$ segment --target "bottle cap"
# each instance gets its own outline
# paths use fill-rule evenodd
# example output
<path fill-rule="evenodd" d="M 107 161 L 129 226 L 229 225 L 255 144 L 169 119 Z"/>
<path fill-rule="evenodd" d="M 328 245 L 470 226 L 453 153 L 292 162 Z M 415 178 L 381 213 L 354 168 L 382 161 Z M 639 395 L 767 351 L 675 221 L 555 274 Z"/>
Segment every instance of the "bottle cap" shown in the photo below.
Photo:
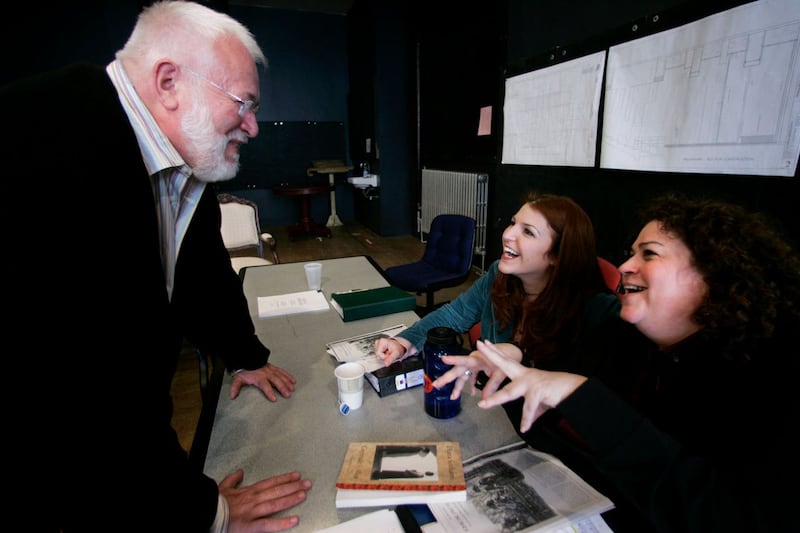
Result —
<path fill-rule="evenodd" d="M 427 335 L 427 342 L 439 345 L 451 345 L 457 343 L 458 333 L 451 328 L 442 326 L 440 327 L 435 327 L 428 330 Z"/>

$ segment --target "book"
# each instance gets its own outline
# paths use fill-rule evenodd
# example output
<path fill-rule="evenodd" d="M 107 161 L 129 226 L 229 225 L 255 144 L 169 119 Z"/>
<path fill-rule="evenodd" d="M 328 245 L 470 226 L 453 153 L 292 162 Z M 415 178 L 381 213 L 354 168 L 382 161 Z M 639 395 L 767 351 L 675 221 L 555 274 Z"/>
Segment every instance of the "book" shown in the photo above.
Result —
<path fill-rule="evenodd" d="M 336 484 L 336 507 L 363 507 L 421 503 L 466 501 L 466 486 L 459 442 L 452 441 L 426 441 L 422 442 L 353 442 L 349 444 Z"/>
<path fill-rule="evenodd" d="M 336 525 L 316 530 L 315 533 L 343 533 L 366 532 L 397 533 L 407 533 L 399 517 L 393 509 L 382 509 L 380 510 L 371 512 Z"/>
<path fill-rule="evenodd" d="M 333 293 L 330 302 L 344 322 L 401 312 L 415 310 L 416 306 L 416 296 L 392 286 L 367 289 L 357 289 L 349 291 Z"/>
<path fill-rule="evenodd" d="M 322 292 L 314 290 L 305 291 L 257 298 L 258 312 L 260 318 L 326 310 L 330 307 Z"/>
<path fill-rule="evenodd" d="M 467 498 L 466 491 L 390 490 L 375 490 L 337 489 L 335 499 L 335 505 L 337 509 L 350 508 L 379 507 L 390 507 L 398 505 L 415 505 L 441 503 L 465 502 Z"/>

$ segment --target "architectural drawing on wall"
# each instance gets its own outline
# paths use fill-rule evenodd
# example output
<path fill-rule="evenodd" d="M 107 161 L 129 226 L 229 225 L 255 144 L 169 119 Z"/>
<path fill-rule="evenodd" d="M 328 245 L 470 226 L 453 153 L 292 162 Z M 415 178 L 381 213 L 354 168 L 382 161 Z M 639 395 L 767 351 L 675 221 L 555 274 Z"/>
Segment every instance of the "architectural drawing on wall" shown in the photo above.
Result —
<path fill-rule="evenodd" d="M 763 0 L 734 8 L 677 28 L 610 48 L 608 60 L 601 151 L 601 168 L 663 171 L 794 176 L 800 151 L 800 3 L 796 0 Z"/>
<path fill-rule="evenodd" d="M 606 52 L 602 51 L 594 54 L 535 71 L 508 78 L 505 89 L 502 164 L 564 165 L 586 167 L 594 166 L 595 159 L 600 98 Z"/>

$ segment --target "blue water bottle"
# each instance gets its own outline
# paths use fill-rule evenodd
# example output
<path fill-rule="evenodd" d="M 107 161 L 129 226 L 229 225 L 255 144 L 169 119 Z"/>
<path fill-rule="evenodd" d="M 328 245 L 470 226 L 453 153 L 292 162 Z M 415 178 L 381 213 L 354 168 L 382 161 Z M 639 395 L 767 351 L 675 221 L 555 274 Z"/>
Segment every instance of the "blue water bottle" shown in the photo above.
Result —
<path fill-rule="evenodd" d="M 448 327 L 434 327 L 429 330 L 423 350 L 424 366 L 424 404 L 426 413 L 431 416 L 442 419 L 448 419 L 456 416 L 461 410 L 460 398 L 455 400 L 449 399 L 455 382 L 447 384 L 438 390 L 431 383 L 452 367 L 441 360 L 442 355 L 461 355 L 465 354 L 460 336 L 452 329 Z"/>

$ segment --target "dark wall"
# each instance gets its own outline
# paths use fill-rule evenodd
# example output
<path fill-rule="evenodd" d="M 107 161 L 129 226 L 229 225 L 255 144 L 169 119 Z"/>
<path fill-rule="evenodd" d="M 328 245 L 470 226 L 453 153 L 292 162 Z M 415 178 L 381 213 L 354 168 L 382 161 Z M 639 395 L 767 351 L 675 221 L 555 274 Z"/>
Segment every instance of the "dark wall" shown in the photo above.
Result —
<path fill-rule="evenodd" d="M 586 209 L 596 226 L 599 253 L 618 264 L 638 228 L 631 227 L 634 207 L 660 193 L 675 191 L 730 200 L 770 214 L 794 240 L 798 240 L 800 219 L 791 212 L 798 197 L 798 179 L 760 176 L 621 171 L 593 168 L 583 168 L 531 165 L 501 165 L 503 94 L 505 78 L 592 53 L 642 36 L 675 27 L 746 2 L 739 0 L 613 0 L 605 3 L 592 0 L 564 0 L 556 2 L 532 2 L 528 0 L 509 0 L 500 3 L 473 5 L 444 1 L 420 6 L 416 20 L 419 43 L 420 113 L 420 166 L 490 173 L 486 261 L 499 258 L 501 233 L 529 190 L 570 195 Z M 479 108 L 493 105 L 492 136 L 476 136 Z"/>
<path fill-rule="evenodd" d="M 307 177 L 306 172 L 313 160 L 339 159 L 348 164 L 347 99 L 349 89 L 346 38 L 346 16 L 339 15 L 231 5 L 228 12 L 253 31 L 268 60 L 268 68 L 261 75 L 261 92 L 262 104 L 258 114 L 260 134 L 243 149 L 240 174 L 233 180 L 221 184 L 221 188 L 251 199 L 258 203 L 262 225 L 279 225 L 294 223 L 300 215 L 298 202 L 293 197 L 279 197 L 272 194 L 272 188 L 285 183 L 299 185 L 328 182 L 328 175 Z M 354 220 L 353 189 L 346 182 L 347 173 L 335 174 L 337 214 L 342 221 Z M 327 195 L 311 196 L 311 216 L 317 223 L 325 223 L 330 213 L 330 201 Z"/>
<path fill-rule="evenodd" d="M 290 197 L 273 198 L 270 187 L 288 181 L 306 181 L 305 171 L 314 159 L 347 159 L 347 121 L 348 69 L 346 43 L 346 16 L 276 9 L 229 6 L 226 1 L 200 2 L 230 14 L 249 27 L 268 57 L 268 69 L 261 72 L 261 108 L 257 116 L 261 129 L 260 134 L 242 149 L 242 164 L 239 176 L 231 182 L 221 183 L 220 188 L 254 199 L 259 205 L 262 225 L 294 223 L 299 214 L 297 205 Z M 0 37 L 4 55 L 0 84 L 22 76 L 76 62 L 86 62 L 104 65 L 113 60 L 115 51 L 123 46 L 142 7 L 151 3 L 144 0 L 87 0 L 77 3 L 56 2 L 46 5 L 46 13 L 36 9 L 23 9 L 0 19 Z M 352 187 L 340 184 L 336 190 L 337 212 L 342 220 L 353 220 Z M 329 200 L 321 195 L 312 201 L 312 217 L 323 223 L 330 213 Z M 69 105 L 55 94 L 51 101 L 24 105 Z M 344 182 L 346 175 L 337 175 L 337 182 Z"/>
<path fill-rule="evenodd" d="M 313 159 L 344 159 L 355 166 L 368 157 L 363 150 L 364 137 L 373 138 L 373 169 L 381 174 L 383 193 L 377 201 L 362 202 L 378 231 L 386 235 L 416 234 L 415 219 L 421 167 L 487 172 L 490 176 L 488 261 L 499 256 L 501 231 L 526 190 L 535 189 L 571 195 L 585 207 L 597 225 L 600 253 L 614 260 L 629 246 L 630 208 L 662 191 L 673 190 L 724 197 L 773 214 L 796 237 L 800 218 L 792 215 L 799 180 L 772 177 L 659 173 L 500 164 L 504 77 L 546 66 L 553 50 L 569 59 L 743 3 L 735 0 L 637 0 L 532 2 L 525 0 L 473 3 L 357 0 L 348 16 L 228 5 L 212 1 L 251 28 L 268 56 L 269 68 L 262 76 L 262 107 L 258 117 L 262 133 L 242 150 L 242 171 L 237 179 L 223 185 L 259 202 L 263 225 L 291 224 L 299 213 L 292 199 L 272 197 L 272 185 L 306 180 L 305 170 Z M 54 3 L 44 15 L 34 9 L 0 20 L 0 34 L 5 54 L 0 82 L 78 60 L 106 64 L 127 37 L 145 0 L 88 0 L 79 4 Z M 353 189 L 345 184 L 337 186 L 337 212 L 344 221 L 355 218 Z M 493 135 L 476 136 L 480 107 L 493 106 Z M 321 195 L 312 201 L 312 217 L 323 222 L 329 213 L 329 202 Z M 56 94 L 48 105 L 67 105 Z"/>
<path fill-rule="evenodd" d="M 273 122 L 277 121 L 310 122 L 345 122 L 347 118 L 348 70 L 346 39 L 346 16 L 340 15 L 232 5 L 228 10 L 229 14 L 247 26 L 254 34 L 268 59 L 268 68 L 261 75 L 262 104 L 258 116 L 259 120 Z"/>
<path fill-rule="evenodd" d="M 86 0 L 78 4 L 63 2 L 52 2 L 40 9 L 29 7 L 16 9 L 13 17 L 7 12 L 0 19 L 0 43 L 2 43 L 3 67 L 0 71 L 0 84 L 24 76 L 76 62 L 106 64 L 112 59 L 115 51 L 123 46 L 140 10 L 140 2 L 135 0 Z M 58 95 L 54 95 L 52 104 L 58 103 Z"/>
<path fill-rule="evenodd" d="M 376 190 L 364 189 L 363 194 L 356 192 L 356 210 L 360 221 L 381 235 L 389 236 L 414 233 L 415 221 L 413 184 L 417 181 L 413 154 L 414 138 L 415 67 L 414 40 L 410 28 L 412 14 L 410 2 L 402 0 L 357 0 L 349 12 L 348 36 L 350 71 L 349 123 L 352 129 L 351 142 L 351 156 L 355 164 L 368 163 L 371 173 L 379 175 L 380 185 Z M 368 152 L 366 144 L 368 138 L 371 144 Z"/>
<path fill-rule="evenodd" d="M 502 112 L 502 97 L 500 90 L 505 69 L 507 1 L 469 3 L 448 1 L 430 2 L 418 7 L 416 18 L 416 29 L 419 46 L 419 154 L 417 184 L 421 179 L 421 168 L 483 173 L 488 174 L 490 183 L 496 179 L 497 155 L 500 149 L 497 132 L 497 118 Z M 493 135 L 477 136 L 481 107 L 492 106 Z M 485 257 L 476 256 L 473 262 L 480 268 L 488 264 Z M 495 194 L 489 196 L 488 220 L 492 220 L 492 211 Z M 420 186 L 415 189 L 415 207 L 421 201 Z M 497 233 L 495 226 L 489 226 L 489 233 Z"/>
<path fill-rule="evenodd" d="M 595 223 L 599 253 L 618 264 L 639 228 L 631 227 L 632 211 L 637 205 L 663 192 L 675 191 L 733 201 L 768 214 L 797 242 L 800 235 L 799 217 L 794 213 L 799 195 L 797 174 L 792 178 L 754 176 L 625 171 L 590 168 L 555 167 L 528 165 L 498 165 L 490 188 L 491 213 L 487 259 L 499 257 L 501 231 L 517 209 L 525 192 L 531 189 L 569 195 L 584 207 Z M 550 52 L 565 50 L 564 59 L 570 59 L 657 31 L 661 31 L 743 3 L 739 1 L 720 2 L 617 0 L 605 3 L 583 0 L 544 3 L 510 0 L 508 16 L 508 53 L 507 76 L 547 66 Z M 654 15 L 659 15 L 657 24 L 652 22 Z"/>
<path fill-rule="evenodd" d="M 412 36 L 409 31 L 409 10 L 407 0 L 375 0 L 373 4 L 374 12 L 376 61 L 375 66 L 375 126 L 380 182 L 380 204 L 381 212 L 379 234 L 387 236 L 406 234 L 414 232 L 415 211 L 411 208 L 413 200 L 411 185 L 415 177 L 411 163 L 412 131 L 412 104 L 415 99 L 413 81 L 414 49 Z"/>
<path fill-rule="evenodd" d="M 495 136 L 477 136 L 480 108 L 493 105 L 493 116 L 497 117 L 501 111 L 499 90 L 505 65 L 506 1 L 496 2 L 468 3 L 440 2 L 428 4 L 418 10 L 420 100 L 420 158 L 423 167 L 486 172 L 494 170 L 498 145 Z"/>

